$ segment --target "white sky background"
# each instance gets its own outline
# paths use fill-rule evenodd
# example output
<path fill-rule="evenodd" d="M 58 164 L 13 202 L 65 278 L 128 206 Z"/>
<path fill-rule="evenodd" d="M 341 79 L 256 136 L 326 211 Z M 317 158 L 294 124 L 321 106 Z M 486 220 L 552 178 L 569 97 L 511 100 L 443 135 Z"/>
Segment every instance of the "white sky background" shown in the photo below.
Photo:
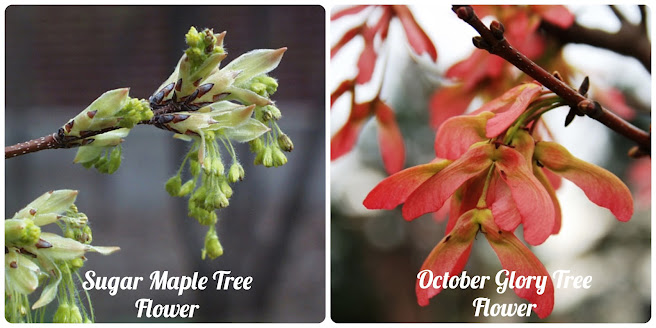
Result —
<path fill-rule="evenodd" d="M 563 180 L 563 185 L 557 192 L 561 202 L 563 221 L 561 232 L 533 250 L 550 272 L 560 269 L 569 269 L 580 275 L 591 275 L 597 277 L 599 285 L 604 283 L 603 270 L 592 264 L 577 265 L 575 259 L 591 247 L 612 228 L 616 227 L 617 222 L 607 210 L 591 203 L 580 189 L 568 181 Z M 607 51 L 583 45 L 568 45 L 564 50 L 566 60 L 573 66 L 590 76 L 591 82 L 611 81 L 634 90 L 636 96 L 649 104 L 651 97 L 651 76 L 638 61 Z M 474 49 L 471 39 L 476 33 L 473 28 L 459 20 L 451 10 L 450 5 L 433 4 L 409 6 L 417 20 L 435 43 L 438 51 L 438 61 L 436 66 L 428 61 L 422 62 L 426 69 L 443 73 L 453 64 L 469 55 Z M 340 203 L 355 216 L 368 217 L 377 213 L 365 209 L 362 202 L 367 193 L 384 177 L 383 172 L 372 171 L 360 164 L 356 150 L 331 163 L 331 199 Z M 578 118 L 567 128 L 562 127 L 567 110 L 557 110 L 545 116 L 557 141 L 563 145 L 574 155 L 588 162 L 599 163 L 608 155 L 605 151 L 611 132 L 601 124 L 591 119 Z M 342 80 L 355 76 L 357 57 L 363 46 L 362 40 L 355 40 L 332 59 L 338 59 L 339 66 L 331 62 L 328 87 L 331 92 Z M 619 29 L 619 22 L 606 6 L 577 6 L 569 6 L 580 24 L 613 32 Z M 331 134 L 335 133 L 347 119 L 350 105 L 348 96 L 340 98 L 331 111 Z M 585 290 L 577 290 L 573 293 L 564 293 L 557 289 L 556 311 L 566 308 L 587 295 Z M 334 44 L 351 25 L 331 21 L 330 44 Z M 628 18 L 636 23 L 640 19 L 639 10 L 633 6 L 619 6 Z M 403 33 L 397 21 L 390 28 L 390 40 L 394 40 L 395 33 Z M 389 60 L 387 76 L 403 73 Z M 391 47 L 394 52 L 404 51 L 410 52 L 406 42 Z M 358 102 L 370 99 L 377 92 L 375 87 L 363 96 L 358 98 Z M 380 76 L 380 72 L 376 72 L 372 80 L 376 81 Z"/>

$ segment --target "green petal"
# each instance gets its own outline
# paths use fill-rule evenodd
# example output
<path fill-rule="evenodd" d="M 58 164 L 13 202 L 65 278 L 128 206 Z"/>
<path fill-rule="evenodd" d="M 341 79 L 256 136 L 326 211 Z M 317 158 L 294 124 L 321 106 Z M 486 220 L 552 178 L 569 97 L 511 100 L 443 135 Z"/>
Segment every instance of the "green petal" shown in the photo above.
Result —
<path fill-rule="evenodd" d="M 235 80 L 235 84 L 239 85 L 240 84 L 248 81 L 254 77 L 259 75 L 268 73 L 277 67 L 283 55 L 287 48 L 281 48 L 276 50 L 266 49 L 260 49 L 254 50 L 242 55 L 227 65 L 223 70 L 228 70 L 239 71 L 240 73 Z"/>
<path fill-rule="evenodd" d="M 238 142 L 247 142 L 256 138 L 269 131 L 270 130 L 267 126 L 260 122 L 254 119 L 248 119 L 244 123 L 237 127 L 233 128 L 227 128 L 223 131 L 227 137 Z"/>

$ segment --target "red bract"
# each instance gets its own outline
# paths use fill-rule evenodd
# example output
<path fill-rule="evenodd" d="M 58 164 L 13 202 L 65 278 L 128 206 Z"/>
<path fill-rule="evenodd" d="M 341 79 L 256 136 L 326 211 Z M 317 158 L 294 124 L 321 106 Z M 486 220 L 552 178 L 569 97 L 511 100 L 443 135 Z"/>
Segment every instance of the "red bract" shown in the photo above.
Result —
<path fill-rule="evenodd" d="M 515 293 L 520 297 L 536 305 L 534 312 L 541 318 L 548 316 L 552 311 L 554 302 L 554 290 L 553 283 L 546 269 L 529 249 L 515 237 L 511 231 L 505 231 L 496 225 L 496 220 L 489 209 L 473 209 L 466 212 L 459 217 L 455 226 L 436 246 L 431 252 L 421 267 L 421 271 L 430 270 L 434 276 L 444 276 L 447 272 L 451 276 L 458 275 L 463 269 L 469 257 L 474 240 L 479 230 L 483 233 L 499 258 L 503 268 L 520 276 L 538 276 L 547 279 L 543 293 L 539 294 L 535 284 L 525 288 L 514 288 Z M 428 305 L 429 299 L 441 292 L 443 286 L 429 286 L 423 289 L 418 278 L 416 285 L 416 292 L 418 304 L 422 306 Z"/>
<path fill-rule="evenodd" d="M 616 217 L 619 221 L 629 221 L 633 213 L 633 200 L 630 192 L 627 186 L 618 178 L 610 172 L 602 168 L 579 159 L 570 154 L 563 146 L 552 142 L 543 141 L 536 144 L 534 156 L 539 163 L 553 172 L 571 181 L 583 190 L 587 197 L 594 203 L 602 207 L 608 208 Z"/>
<path fill-rule="evenodd" d="M 363 125 L 369 120 L 371 116 L 375 116 L 378 126 L 379 144 L 384 165 L 388 173 L 395 173 L 402 169 L 405 159 L 405 149 L 400 131 L 393 112 L 382 100 L 376 98 L 372 101 L 360 104 L 353 103 L 351 112 L 347 121 L 337 133 L 331 138 L 331 160 L 337 159 L 351 150 L 356 142 Z"/>
<path fill-rule="evenodd" d="M 376 69 L 376 61 L 381 47 L 376 46 L 386 43 L 390 24 L 394 17 L 398 18 L 403 28 L 408 42 L 413 51 L 420 55 L 427 54 L 434 62 L 437 58 L 437 52 L 435 47 L 406 6 L 354 6 L 333 13 L 331 20 L 336 20 L 343 17 L 362 13 L 367 9 L 379 8 L 382 12 L 377 21 L 372 25 L 368 25 L 368 20 L 364 19 L 362 23 L 348 30 L 331 48 L 331 57 L 338 53 L 347 43 L 359 36 L 364 39 L 364 48 L 360 54 L 357 62 L 358 74 L 351 80 L 343 81 L 331 95 L 331 107 L 337 99 L 348 91 L 355 100 L 356 86 L 370 82 Z M 403 168 L 405 157 L 405 151 L 401 134 L 392 109 L 380 100 L 380 91 L 372 101 L 362 104 L 357 104 L 352 100 L 351 113 L 347 122 L 331 139 L 331 161 L 338 158 L 351 150 L 355 144 L 362 126 L 371 116 L 375 115 L 378 125 L 379 142 L 384 165 L 388 173 L 395 173 Z"/>

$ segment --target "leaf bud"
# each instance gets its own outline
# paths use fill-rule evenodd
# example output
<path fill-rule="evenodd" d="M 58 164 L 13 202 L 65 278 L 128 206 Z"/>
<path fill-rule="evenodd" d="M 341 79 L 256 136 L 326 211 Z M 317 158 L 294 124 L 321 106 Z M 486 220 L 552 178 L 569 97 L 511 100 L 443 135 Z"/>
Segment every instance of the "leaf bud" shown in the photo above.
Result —
<path fill-rule="evenodd" d="M 287 135 L 283 133 L 284 134 L 279 135 L 277 139 L 278 144 L 283 151 L 290 152 L 293 150 L 294 146 L 292 141 Z"/>

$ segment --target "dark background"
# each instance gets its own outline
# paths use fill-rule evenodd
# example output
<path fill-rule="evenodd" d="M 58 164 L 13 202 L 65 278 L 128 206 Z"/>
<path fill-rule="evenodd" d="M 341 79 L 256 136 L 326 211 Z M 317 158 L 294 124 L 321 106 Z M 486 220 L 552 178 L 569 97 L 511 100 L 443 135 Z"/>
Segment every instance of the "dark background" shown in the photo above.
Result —
<path fill-rule="evenodd" d="M 11 6 L 6 9 L 6 57 L 5 144 L 9 145 L 49 134 L 55 131 L 105 91 L 121 87 L 130 87 L 130 97 L 148 98 L 170 74 L 186 46 L 183 38 L 190 26 L 214 28 L 215 32 L 228 31 L 224 44 L 229 54 L 223 65 L 252 49 L 289 47 L 279 67 L 270 74 L 279 80 L 279 90 L 272 98 L 284 114 L 279 126 L 294 140 L 295 148 L 285 166 L 277 168 L 254 167 L 246 145 L 238 145 L 238 155 L 246 171 L 246 179 L 235 185 L 229 208 L 219 211 L 218 235 L 226 252 L 216 260 L 201 260 L 200 254 L 206 229 L 186 215 L 187 199 L 171 198 L 164 189 L 165 181 L 176 172 L 189 144 L 172 138 L 171 133 L 148 126 L 136 126 L 123 144 L 123 164 L 114 175 L 105 175 L 72 163 L 76 150 L 48 150 L 5 161 L 5 216 L 9 217 L 44 192 L 55 189 L 76 189 L 80 191 L 76 204 L 90 219 L 94 245 L 121 246 L 121 251 L 108 256 L 90 254 L 81 274 L 90 269 L 103 276 L 141 276 L 145 278 L 136 291 L 121 291 L 113 298 L 105 291 L 90 291 L 97 322 L 147 322 L 155 319 L 136 318 L 135 300 L 149 297 L 157 304 L 200 304 L 193 319 L 179 319 L 200 322 L 321 322 L 325 316 L 325 10 L 318 6 Z M 150 291 L 148 275 L 155 270 L 168 270 L 170 275 L 192 275 L 195 271 L 210 278 L 207 291 L 186 291 L 181 297 L 175 291 Z M 231 270 L 233 275 L 253 276 L 252 290 L 248 291 L 215 291 L 210 275 L 216 270 Z"/>

